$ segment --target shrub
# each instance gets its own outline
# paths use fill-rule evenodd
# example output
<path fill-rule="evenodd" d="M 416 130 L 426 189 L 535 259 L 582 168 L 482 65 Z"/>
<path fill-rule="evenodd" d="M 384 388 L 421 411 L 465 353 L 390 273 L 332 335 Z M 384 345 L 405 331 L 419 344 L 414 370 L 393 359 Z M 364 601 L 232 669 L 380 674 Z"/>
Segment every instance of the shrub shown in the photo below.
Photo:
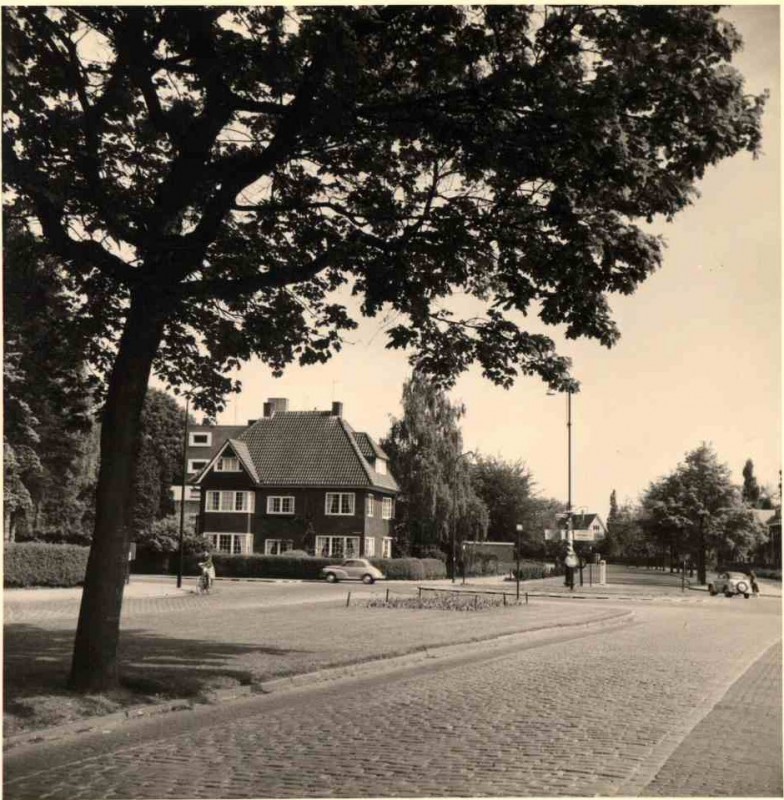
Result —
<path fill-rule="evenodd" d="M 445 562 L 439 558 L 433 557 L 422 558 L 421 561 L 424 572 L 424 578 L 428 580 L 446 578 L 447 575 Z"/>
<path fill-rule="evenodd" d="M 28 542 L 28 543 L 7 543 L 4 550 L 4 586 L 9 587 L 48 586 L 53 587 L 70 587 L 82 584 L 85 576 L 89 548 L 77 545 Z"/>
<path fill-rule="evenodd" d="M 278 579 L 282 578 L 299 579 L 320 579 L 320 569 L 328 565 L 342 563 L 343 558 L 313 557 L 296 550 L 279 555 L 250 554 L 246 555 L 230 555 L 219 553 L 213 553 L 213 562 L 215 566 L 217 577 L 258 578 Z M 445 564 L 437 559 L 400 558 L 396 559 L 370 558 L 370 562 L 377 567 L 391 580 L 418 580 L 442 578 L 446 576 Z M 201 559 L 200 555 L 190 555 L 185 558 L 184 573 L 190 575 L 199 575 L 198 563 Z M 176 559 L 172 559 L 170 569 L 176 569 Z"/>
<path fill-rule="evenodd" d="M 288 553 L 280 555 L 265 555 L 261 554 L 231 555 L 220 553 L 213 553 L 213 560 L 217 577 L 260 578 L 318 579 L 320 571 L 326 565 L 340 563 L 344 559 L 332 558 L 292 556 Z M 186 574 L 195 575 L 199 573 L 198 563 L 201 557 L 195 555 L 186 558 L 184 570 Z"/>
<path fill-rule="evenodd" d="M 382 571 L 388 580 L 424 580 L 426 576 L 425 568 L 421 559 L 407 557 L 405 558 L 385 559 L 381 558 L 377 558 L 370 559 L 371 563 Z"/>

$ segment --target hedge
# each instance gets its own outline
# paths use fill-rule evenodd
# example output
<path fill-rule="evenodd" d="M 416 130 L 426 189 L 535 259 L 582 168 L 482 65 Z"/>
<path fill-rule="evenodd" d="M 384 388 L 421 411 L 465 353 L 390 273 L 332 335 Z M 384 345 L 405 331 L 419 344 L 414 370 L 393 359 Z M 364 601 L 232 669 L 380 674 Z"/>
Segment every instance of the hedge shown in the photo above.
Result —
<path fill-rule="evenodd" d="M 88 547 L 70 544 L 54 544 L 35 542 L 7 543 L 4 549 L 4 587 L 15 587 L 45 586 L 50 587 L 73 587 L 83 583 L 85 575 L 89 551 Z"/>
<path fill-rule="evenodd" d="M 251 554 L 243 555 L 212 554 L 217 577 L 240 578 L 281 578 L 313 580 L 320 578 L 320 571 L 325 566 L 342 563 L 343 558 L 303 557 L 299 556 Z M 419 580 L 441 578 L 446 576 L 445 564 L 437 559 L 400 558 L 396 559 L 371 558 L 369 562 L 378 567 L 389 580 Z M 184 564 L 184 573 L 195 576 L 199 572 L 198 563 L 201 559 L 196 556 L 186 556 Z"/>

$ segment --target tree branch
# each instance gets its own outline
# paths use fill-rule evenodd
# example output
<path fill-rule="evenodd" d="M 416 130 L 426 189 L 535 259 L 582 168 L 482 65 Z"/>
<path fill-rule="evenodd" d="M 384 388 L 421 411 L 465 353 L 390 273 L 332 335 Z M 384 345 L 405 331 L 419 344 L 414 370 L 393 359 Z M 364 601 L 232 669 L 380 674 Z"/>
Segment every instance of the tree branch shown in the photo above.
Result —
<path fill-rule="evenodd" d="M 35 207 L 37 219 L 50 246 L 57 255 L 70 262 L 84 273 L 90 266 L 116 281 L 129 286 L 135 285 L 139 274 L 124 261 L 106 250 L 99 243 L 90 240 L 80 241 L 72 239 L 63 223 L 64 210 L 62 204 L 55 201 L 47 188 L 46 181 L 29 165 L 18 158 L 7 135 L 3 137 L 4 179 L 15 184 L 32 199 Z"/>
<path fill-rule="evenodd" d="M 224 279 L 208 279 L 183 282 L 173 289 L 173 294 L 181 299 L 210 298 L 225 300 L 233 300 L 244 295 L 251 295 L 266 289 L 279 288 L 311 280 L 328 267 L 337 254 L 337 249 L 333 248 L 318 255 L 307 265 L 300 269 L 274 270 L 249 277 L 232 280 Z"/>

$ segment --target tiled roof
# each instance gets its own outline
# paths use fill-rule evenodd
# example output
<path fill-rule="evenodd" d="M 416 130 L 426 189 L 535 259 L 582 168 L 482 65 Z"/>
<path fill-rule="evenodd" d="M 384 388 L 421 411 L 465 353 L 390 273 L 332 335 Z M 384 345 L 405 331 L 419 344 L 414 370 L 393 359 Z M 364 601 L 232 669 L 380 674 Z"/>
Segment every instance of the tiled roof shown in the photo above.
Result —
<path fill-rule="evenodd" d="M 276 412 L 273 417 L 259 419 L 235 438 L 240 443 L 244 443 L 257 474 L 257 482 L 261 485 L 345 487 L 352 488 L 378 488 L 396 492 L 398 487 L 391 475 L 378 475 L 366 460 L 351 428 L 343 419 L 328 412 L 313 411 L 309 412 Z"/>
<path fill-rule="evenodd" d="M 381 458 L 388 461 L 388 457 L 379 445 L 366 433 L 354 432 L 354 437 L 363 456 L 367 459 Z"/>
<path fill-rule="evenodd" d="M 598 515 L 595 513 L 588 513 L 584 514 L 572 514 L 572 530 L 585 530 L 589 529 L 593 521 Z"/>

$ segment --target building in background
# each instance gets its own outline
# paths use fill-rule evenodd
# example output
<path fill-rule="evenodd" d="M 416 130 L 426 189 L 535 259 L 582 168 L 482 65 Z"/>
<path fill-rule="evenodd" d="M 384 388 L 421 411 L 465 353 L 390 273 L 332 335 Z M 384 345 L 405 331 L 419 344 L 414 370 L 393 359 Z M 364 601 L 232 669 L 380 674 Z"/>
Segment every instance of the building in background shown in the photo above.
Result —
<path fill-rule="evenodd" d="M 574 513 L 571 515 L 573 536 L 574 541 L 596 542 L 604 538 L 607 532 L 606 526 L 600 515 L 596 513 Z M 551 541 L 567 540 L 568 536 L 568 518 L 564 514 L 559 521 L 558 529 L 545 529 L 545 541 Z"/>
<path fill-rule="evenodd" d="M 262 417 L 238 431 L 217 430 L 206 427 L 193 430 L 193 447 L 205 447 L 203 456 L 192 461 L 201 465 L 187 488 L 199 488 L 199 533 L 210 539 L 218 552 L 280 554 L 295 549 L 328 557 L 390 557 L 397 482 L 388 470 L 386 454 L 368 434 L 354 431 L 343 417 L 342 403 L 333 403 L 330 411 L 289 411 L 286 398 L 272 398 L 264 404 Z M 213 433 L 209 455 L 205 437 Z"/>

